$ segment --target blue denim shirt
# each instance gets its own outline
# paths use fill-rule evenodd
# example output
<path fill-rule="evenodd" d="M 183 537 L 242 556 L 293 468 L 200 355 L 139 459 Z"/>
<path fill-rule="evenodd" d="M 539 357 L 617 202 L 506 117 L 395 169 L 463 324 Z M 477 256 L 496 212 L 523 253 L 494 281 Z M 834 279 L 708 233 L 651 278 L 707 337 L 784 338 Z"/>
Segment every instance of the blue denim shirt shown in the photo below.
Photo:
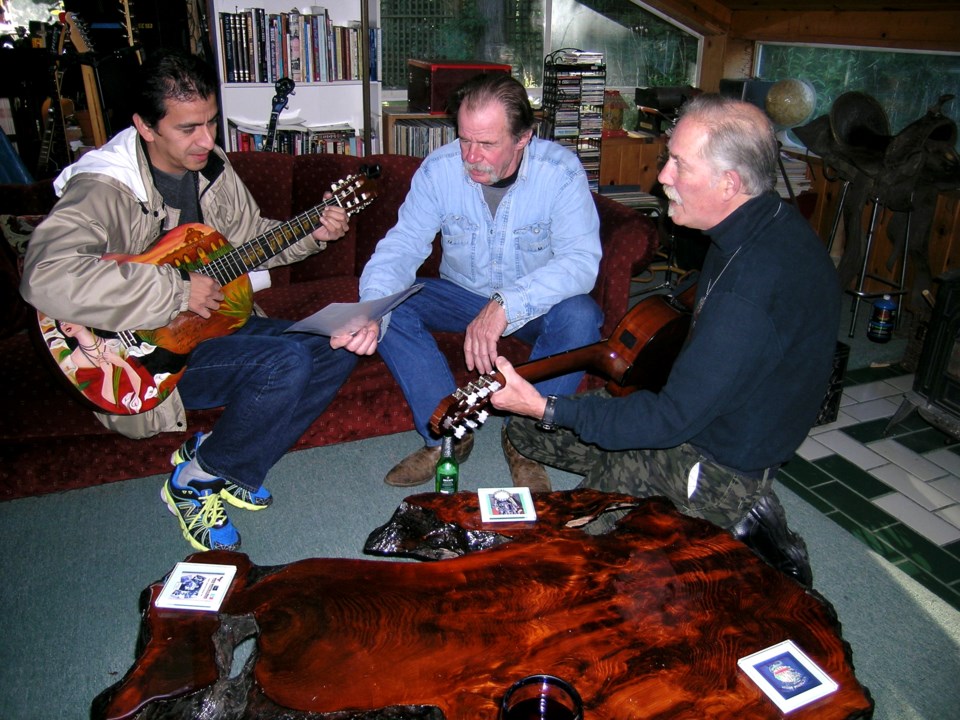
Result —
<path fill-rule="evenodd" d="M 442 237 L 441 277 L 477 294 L 489 297 L 497 292 L 504 298 L 508 324 L 505 334 L 510 334 L 568 297 L 591 292 L 596 281 L 601 253 L 598 213 L 582 167 L 575 155 L 559 144 L 534 137 L 525 150 L 517 179 L 504 196 L 494 217 L 484 199 L 482 186 L 470 179 L 462 164 L 459 139 L 429 154 L 413 177 L 409 192 L 399 211 L 398 222 L 378 244 L 375 252 L 364 268 L 360 281 L 360 297 L 364 302 L 410 288 L 423 261 L 429 256 L 437 231 Z"/>

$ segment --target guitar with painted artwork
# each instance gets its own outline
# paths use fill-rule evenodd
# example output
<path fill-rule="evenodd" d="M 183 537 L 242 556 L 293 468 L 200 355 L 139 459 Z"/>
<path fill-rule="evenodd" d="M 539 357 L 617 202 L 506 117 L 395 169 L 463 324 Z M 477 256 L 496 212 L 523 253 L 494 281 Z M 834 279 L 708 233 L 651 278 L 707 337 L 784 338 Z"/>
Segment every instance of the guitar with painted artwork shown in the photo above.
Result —
<path fill-rule="evenodd" d="M 110 332 L 52 318 L 37 311 L 37 326 L 43 346 L 68 384 L 97 411 L 115 414 L 137 414 L 152 409 L 170 395 L 186 368 L 189 352 L 204 340 L 230 334 L 245 324 L 253 309 L 253 292 L 248 273 L 282 252 L 319 227 L 323 210 L 334 205 L 342 206 L 351 217 L 370 204 L 377 195 L 370 180 L 379 173 L 375 165 L 360 175 L 351 175 L 333 184 L 331 198 L 241 245 L 234 246 L 220 233 L 201 223 L 184 224 L 168 232 L 147 252 L 137 255 L 105 254 L 104 261 L 174 266 L 178 270 L 211 276 L 221 284 L 224 299 L 218 309 L 207 320 L 189 311 L 181 313 L 169 325 L 159 328 Z"/>
<path fill-rule="evenodd" d="M 589 370 L 607 379 L 607 389 L 612 395 L 623 396 L 638 389 L 659 390 L 665 382 L 684 342 L 689 328 L 691 315 L 687 309 L 692 301 L 696 286 L 692 284 L 674 299 L 663 295 L 651 296 L 634 305 L 620 321 L 609 338 L 587 346 L 516 365 L 515 369 L 521 377 L 532 383 L 578 371 Z M 451 434 L 459 438 L 483 424 L 489 416 L 487 409 L 492 394 L 505 385 L 505 377 L 498 371 L 493 371 L 459 389 L 438 404 L 429 423 L 431 431 L 439 436 Z"/>

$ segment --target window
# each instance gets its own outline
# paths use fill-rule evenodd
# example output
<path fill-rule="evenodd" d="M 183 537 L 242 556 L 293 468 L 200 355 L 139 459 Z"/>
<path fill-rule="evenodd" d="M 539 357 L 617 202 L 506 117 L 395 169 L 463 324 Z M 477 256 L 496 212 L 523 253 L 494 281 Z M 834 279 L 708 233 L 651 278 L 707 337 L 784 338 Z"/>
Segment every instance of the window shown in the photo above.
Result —
<path fill-rule="evenodd" d="M 511 64 L 515 75 L 527 86 L 539 85 L 542 73 L 543 51 L 544 0 L 381 0 L 383 87 L 387 90 L 405 90 L 407 86 L 407 58 L 435 60 L 473 60 Z"/>
<path fill-rule="evenodd" d="M 756 76 L 767 81 L 794 78 L 806 80 L 817 90 L 817 104 L 814 117 L 828 114 L 835 99 L 846 91 L 860 91 L 872 96 L 883 106 L 888 118 L 891 133 L 896 134 L 908 124 L 924 115 L 928 107 L 934 105 L 942 94 L 955 94 L 958 98 L 944 105 L 943 113 L 954 118 L 960 116 L 960 54 L 941 54 L 834 47 L 764 43 L 758 46 Z"/>
<path fill-rule="evenodd" d="M 607 87 L 631 90 L 636 87 L 696 84 L 700 38 L 652 13 L 631 0 L 381 0 L 381 16 L 384 90 L 406 90 L 407 58 L 462 60 L 474 60 L 512 64 L 515 76 L 528 87 L 540 87 L 544 55 L 566 46 L 603 52 L 607 66 Z M 547 12 L 552 20 L 546 28 Z"/>
<path fill-rule="evenodd" d="M 700 47 L 700 38 L 648 11 L 630 0 L 553 0 L 550 44 L 551 50 L 569 47 L 602 52 L 606 63 L 606 87 L 630 91 L 631 98 L 633 88 L 696 85 L 698 80 L 697 64 Z"/>

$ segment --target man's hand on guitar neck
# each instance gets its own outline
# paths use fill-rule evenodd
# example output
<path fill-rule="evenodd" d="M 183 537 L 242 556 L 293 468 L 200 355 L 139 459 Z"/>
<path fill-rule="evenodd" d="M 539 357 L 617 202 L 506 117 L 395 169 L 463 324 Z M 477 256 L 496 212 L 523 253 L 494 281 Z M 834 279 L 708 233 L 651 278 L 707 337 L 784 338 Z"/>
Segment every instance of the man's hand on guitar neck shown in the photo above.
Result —
<path fill-rule="evenodd" d="M 189 310 L 205 319 L 211 317 L 212 312 L 218 309 L 224 297 L 220 284 L 214 279 L 208 276 L 190 272 L 190 295 L 188 305 Z"/>
<path fill-rule="evenodd" d="M 334 204 L 325 208 L 320 217 L 320 227 L 313 231 L 312 236 L 317 242 L 331 242 L 343 237 L 349 229 L 349 218 L 346 211 L 343 207 Z M 332 193 L 328 192 L 324 194 L 324 199 L 328 200 L 332 197 Z"/>
<path fill-rule="evenodd" d="M 527 416 L 538 420 L 543 417 L 546 406 L 546 398 L 541 395 L 534 386 L 518 374 L 511 363 L 504 356 L 498 356 L 496 363 L 497 369 L 503 376 L 505 380 L 504 387 L 490 395 L 490 402 L 495 408 L 515 414 Z"/>

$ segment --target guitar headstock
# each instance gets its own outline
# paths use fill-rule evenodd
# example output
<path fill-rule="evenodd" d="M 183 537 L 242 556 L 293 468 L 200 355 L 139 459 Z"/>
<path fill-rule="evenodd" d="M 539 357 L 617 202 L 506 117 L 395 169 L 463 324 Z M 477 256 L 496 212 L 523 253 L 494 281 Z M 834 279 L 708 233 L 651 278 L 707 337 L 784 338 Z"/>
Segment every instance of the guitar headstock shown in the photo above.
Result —
<path fill-rule="evenodd" d="M 375 185 L 366 174 L 352 174 L 330 185 L 333 196 L 329 202 L 338 204 L 346 210 L 348 216 L 352 216 L 368 206 L 377 196 Z"/>
<path fill-rule="evenodd" d="M 489 415 L 486 408 L 490 401 L 490 396 L 504 385 L 504 377 L 498 372 L 494 372 L 469 383 L 440 402 L 431 417 L 429 425 L 432 432 L 440 436 L 451 433 L 458 439 L 463 437 L 468 432 L 476 429 L 485 422 Z"/>
<path fill-rule="evenodd" d="M 64 12 L 63 17 L 68 29 L 68 36 L 70 41 L 74 46 L 79 54 L 89 53 L 94 52 L 93 44 L 89 37 L 87 24 L 80 18 L 78 14 L 70 12 Z"/>
<path fill-rule="evenodd" d="M 294 94 L 295 82 L 291 79 L 287 77 L 280 77 L 275 84 L 275 95 L 272 100 L 272 113 L 280 113 L 287 106 L 290 95 Z"/>

